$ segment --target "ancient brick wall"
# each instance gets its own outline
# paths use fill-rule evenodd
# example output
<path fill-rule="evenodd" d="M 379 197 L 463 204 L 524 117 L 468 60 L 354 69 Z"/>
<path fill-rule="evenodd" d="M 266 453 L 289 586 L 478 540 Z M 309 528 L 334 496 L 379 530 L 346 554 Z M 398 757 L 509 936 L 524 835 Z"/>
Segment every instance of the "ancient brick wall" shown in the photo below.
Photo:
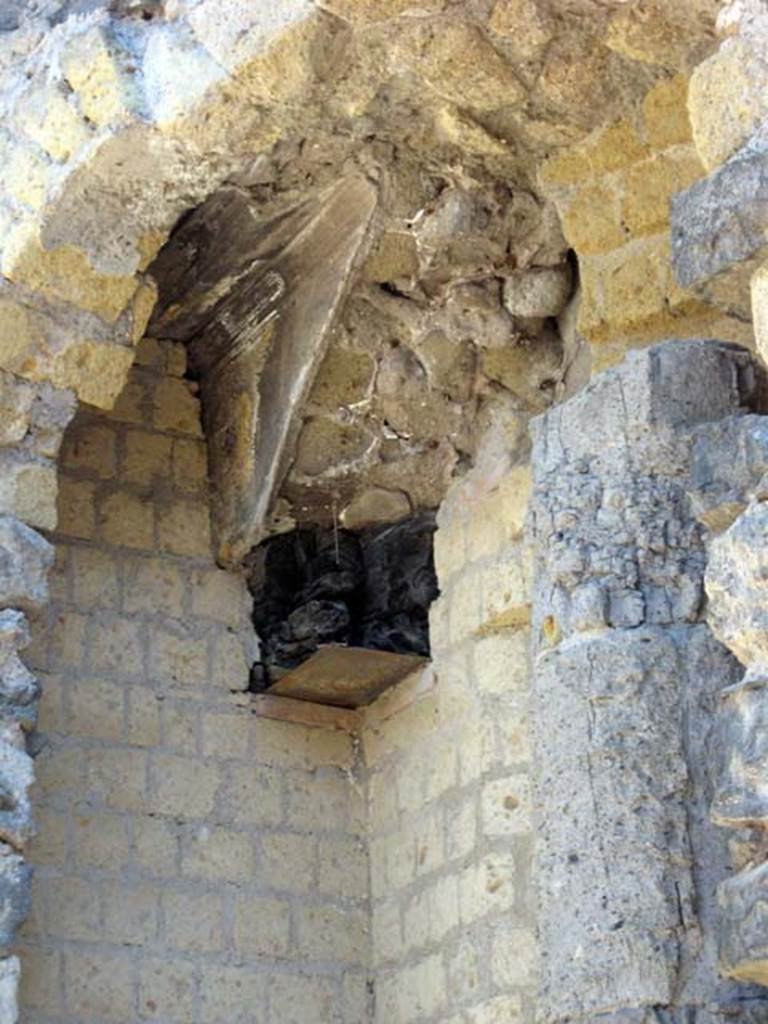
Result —
<path fill-rule="evenodd" d="M 112 414 L 82 408 L 67 432 L 61 458 L 59 512 L 52 605 L 36 625 L 28 659 L 43 680 L 44 694 L 35 748 L 38 837 L 30 850 L 35 869 L 32 912 L 22 936 L 23 1021 L 231 1023 L 329 1021 L 357 1024 L 366 1019 L 367 883 L 363 795 L 355 780 L 356 752 L 351 735 L 330 721 L 314 727 L 262 717 L 245 690 L 254 641 L 245 582 L 214 567 L 209 545 L 204 442 L 200 433 L 197 401 L 184 380 L 184 348 L 148 342 L 142 345 L 128 384 Z"/>
<path fill-rule="evenodd" d="M 732 316 L 681 286 L 672 269 L 669 231 L 671 198 L 705 175 L 705 169 L 694 142 L 687 106 L 688 80 L 684 73 L 658 83 L 647 94 L 637 115 L 601 128 L 579 144 L 556 154 L 540 166 L 540 181 L 555 200 L 561 215 L 564 234 L 578 256 L 582 291 L 578 326 L 592 347 L 593 368 L 598 371 L 619 361 L 627 349 L 671 337 L 714 337 L 752 345 L 751 329 L 741 318 Z"/>
<path fill-rule="evenodd" d="M 502 457 L 490 467 L 480 467 L 457 486 L 441 509 L 435 543 L 436 564 L 441 591 L 431 615 L 433 674 L 382 697 L 367 713 L 362 735 L 370 788 L 372 930 L 377 1024 L 408 1024 L 412 1021 L 487 1024 L 512 1020 L 533 1021 L 536 957 L 530 868 L 533 842 L 529 789 L 530 751 L 528 732 L 528 574 L 520 536 L 531 478 L 526 465 L 508 466 Z"/>

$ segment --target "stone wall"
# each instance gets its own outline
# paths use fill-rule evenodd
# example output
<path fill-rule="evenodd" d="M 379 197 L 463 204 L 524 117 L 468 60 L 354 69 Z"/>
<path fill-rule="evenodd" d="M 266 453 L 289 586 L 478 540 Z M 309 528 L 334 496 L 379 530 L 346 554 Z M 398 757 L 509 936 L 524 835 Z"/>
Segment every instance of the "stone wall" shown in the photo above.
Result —
<path fill-rule="evenodd" d="M 584 141 L 542 163 L 539 174 L 543 186 L 555 200 L 561 215 L 564 234 L 578 256 L 582 292 L 577 326 L 593 347 L 593 367 L 596 371 L 620 361 L 626 349 L 671 337 L 714 337 L 753 345 L 751 331 L 740 316 L 732 316 L 680 285 L 672 270 L 670 236 L 670 198 L 704 176 L 705 169 L 693 140 L 687 105 L 688 81 L 685 73 L 660 81 L 648 92 L 636 117 L 623 119 L 597 130 Z"/>
<path fill-rule="evenodd" d="M 434 548 L 441 593 L 431 613 L 433 667 L 425 678 L 404 683 L 367 710 L 362 735 L 370 793 L 372 927 L 377 1024 L 408 1024 L 413 1021 L 458 1024 L 487 1024 L 534 1019 L 536 952 L 531 876 L 532 838 L 528 709 L 528 579 L 526 558 L 520 537 L 531 477 L 525 461 L 515 464 L 514 440 L 509 433 L 497 438 L 500 448 L 455 488 L 441 508 Z"/>
<path fill-rule="evenodd" d="M 598 376 L 582 393 L 538 420 L 534 428 L 535 484 L 531 522 L 535 550 L 533 728 L 535 767 L 537 921 L 542 949 L 539 1021 L 632 1022 L 654 1012 L 692 1021 L 763 1020 L 765 995 L 719 980 L 717 941 L 724 931 L 725 881 L 732 870 L 727 842 L 709 819 L 718 763 L 734 764 L 735 753 L 715 728 L 720 690 L 737 682 L 740 667 L 706 625 L 703 589 L 707 533 L 696 514 L 702 492 L 712 502 L 721 468 L 744 446 L 723 444 L 724 433 L 748 435 L 763 408 L 760 375 L 748 352 L 714 342 L 677 341 L 630 354 L 621 365 Z M 751 980 L 757 975 L 727 969 L 725 973 Z"/>
<path fill-rule="evenodd" d="M 41 676 L 44 689 L 39 730 L 34 737 L 38 836 L 32 848 L 35 876 L 31 915 L 22 933 L 23 988 L 21 1002 L 24 1024 L 146 1021 L 212 1024 L 322 1021 L 358 1024 L 366 1018 L 367 878 L 363 793 L 356 781 L 357 752 L 352 737 L 333 716 L 312 725 L 275 720 L 245 691 L 255 643 L 243 579 L 215 568 L 210 551 L 204 450 L 196 399 L 184 379 L 184 348 L 146 341 L 115 409 L 107 414 L 83 406 L 66 434 L 61 460 L 52 604 L 36 625 L 27 660 Z"/>

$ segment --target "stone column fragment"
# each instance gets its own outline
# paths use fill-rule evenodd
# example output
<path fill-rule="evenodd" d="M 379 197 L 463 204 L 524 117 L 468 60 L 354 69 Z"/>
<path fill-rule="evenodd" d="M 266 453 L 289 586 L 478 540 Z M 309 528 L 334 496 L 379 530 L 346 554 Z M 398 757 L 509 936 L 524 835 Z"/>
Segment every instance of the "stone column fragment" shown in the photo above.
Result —
<path fill-rule="evenodd" d="M 535 421 L 533 458 L 535 486 L 529 530 L 537 557 L 534 602 L 534 724 L 538 821 L 536 871 L 542 964 L 539 1010 L 541 1022 L 719 1021 L 752 1019 L 736 986 L 718 981 L 716 967 L 716 885 L 727 873 L 726 837 L 709 823 L 711 738 L 719 688 L 737 682 L 740 668 L 703 623 L 704 530 L 687 495 L 694 441 L 726 418 L 747 412 L 757 401 L 760 383 L 749 353 L 718 342 L 671 342 L 629 355 L 622 365 L 597 377 L 582 393 Z"/>

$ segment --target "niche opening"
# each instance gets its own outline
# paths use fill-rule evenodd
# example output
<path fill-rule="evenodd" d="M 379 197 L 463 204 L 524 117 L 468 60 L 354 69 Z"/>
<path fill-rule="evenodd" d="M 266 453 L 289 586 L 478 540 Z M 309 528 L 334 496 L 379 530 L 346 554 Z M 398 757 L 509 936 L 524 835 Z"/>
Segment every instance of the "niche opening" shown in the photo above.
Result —
<path fill-rule="evenodd" d="M 318 527 L 305 527 L 267 539 L 246 558 L 247 579 L 254 598 L 253 621 L 261 641 L 261 661 L 252 668 L 251 690 L 348 707 L 361 707 L 425 663 L 430 655 L 428 611 L 438 592 L 433 553 L 434 514 L 426 511 L 395 523 L 356 532 Z"/>

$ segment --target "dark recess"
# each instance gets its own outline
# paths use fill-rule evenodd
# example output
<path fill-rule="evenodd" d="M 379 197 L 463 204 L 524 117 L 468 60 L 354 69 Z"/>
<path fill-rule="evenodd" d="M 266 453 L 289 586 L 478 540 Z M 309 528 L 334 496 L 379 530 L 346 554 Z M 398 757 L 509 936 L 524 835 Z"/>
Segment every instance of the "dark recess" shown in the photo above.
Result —
<path fill-rule="evenodd" d="M 262 644 L 262 661 L 252 669 L 251 690 L 262 691 L 312 655 L 323 644 L 341 644 L 403 654 L 429 655 L 428 608 L 438 593 L 433 554 L 434 514 L 425 511 L 397 523 L 355 533 L 322 528 L 303 528 L 268 539 L 251 552 L 246 562 L 249 587 L 254 598 L 253 621 Z"/>

